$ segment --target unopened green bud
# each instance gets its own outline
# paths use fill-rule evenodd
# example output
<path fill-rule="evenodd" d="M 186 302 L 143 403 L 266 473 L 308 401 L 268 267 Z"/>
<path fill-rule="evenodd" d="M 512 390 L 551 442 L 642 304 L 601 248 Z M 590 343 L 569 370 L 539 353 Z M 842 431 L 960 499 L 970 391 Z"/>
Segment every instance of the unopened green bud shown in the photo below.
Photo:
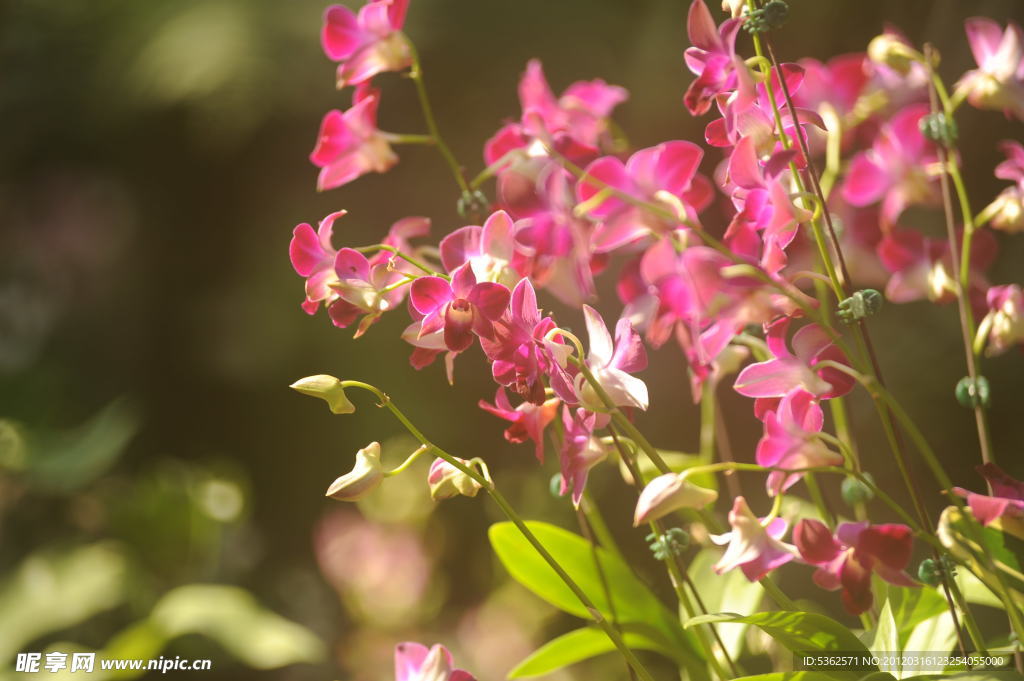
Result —
<path fill-rule="evenodd" d="M 854 477 L 846 477 L 841 484 L 841 494 L 844 501 L 847 505 L 852 507 L 856 505 L 865 503 L 874 498 L 874 493 L 869 485 Z M 869 474 L 865 473 L 863 475 L 867 480 L 873 484 L 873 480 Z"/>
<path fill-rule="evenodd" d="M 985 408 L 989 407 L 991 402 L 990 387 L 988 380 L 983 376 L 978 376 L 976 380 L 968 376 L 961 379 L 957 384 L 955 391 L 956 398 L 960 404 L 966 408 L 972 409 L 978 406 Z"/>
<path fill-rule="evenodd" d="M 339 414 L 347 414 L 355 412 L 355 407 L 347 397 L 339 379 L 328 375 L 317 375 L 307 377 L 293 383 L 290 387 L 300 393 L 322 399 L 327 403 L 332 413 Z"/>

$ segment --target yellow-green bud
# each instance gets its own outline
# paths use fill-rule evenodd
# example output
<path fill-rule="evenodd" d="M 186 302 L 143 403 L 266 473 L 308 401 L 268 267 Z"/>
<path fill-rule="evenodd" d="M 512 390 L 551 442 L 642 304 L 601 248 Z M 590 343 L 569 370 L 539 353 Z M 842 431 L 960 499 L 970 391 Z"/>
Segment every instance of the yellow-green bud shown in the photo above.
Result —
<path fill-rule="evenodd" d="M 293 383 L 290 387 L 300 393 L 322 399 L 327 403 L 332 413 L 339 414 L 347 414 L 355 412 L 355 407 L 347 397 L 339 379 L 328 375 L 317 375 L 307 377 Z"/>
<path fill-rule="evenodd" d="M 336 479 L 327 490 L 326 496 L 343 501 L 356 501 L 364 497 L 374 490 L 382 481 L 385 477 L 381 460 L 381 448 L 379 442 L 372 442 L 364 448 L 358 451 L 353 469 L 348 473 Z"/>

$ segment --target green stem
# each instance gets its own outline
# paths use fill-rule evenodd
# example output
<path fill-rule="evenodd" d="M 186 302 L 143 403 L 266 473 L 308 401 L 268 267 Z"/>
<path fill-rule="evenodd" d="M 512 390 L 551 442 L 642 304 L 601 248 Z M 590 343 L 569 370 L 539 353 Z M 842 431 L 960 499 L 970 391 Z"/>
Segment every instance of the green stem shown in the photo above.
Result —
<path fill-rule="evenodd" d="M 606 634 L 630 666 L 643 681 L 654 681 L 652 676 L 627 645 L 618 631 L 604 616 L 585 592 L 548 551 L 490 479 L 431 442 L 405 415 L 394 403 L 387 394 L 371 384 L 352 380 L 340 382 L 343 388 L 351 387 L 363 389 L 375 395 L 379 401 L 379 406 L 387 407 L 396 419 L 418 440 L 425 446 L 430 448 L 442 459 L 471 478 L 484 489 L 518 530 L 562 581 L 573 593 L 591 616 L 593 620 Z"/>
<path fill-rule="evenodd" d="M 409 263 L 426 274 L 432 276 L 437 276 L 450 280 L 449 276 L 441 272 L 436 271 L 421 261 L 409 255 L 404 253 L 396 247 L 385 244 L 373 244 L 368 246 L 360 247 L 353 249 L 360 253 L 372 253 L 380 251 L 385 251 L 391 253 L 395 256 Z"/>
<path fill-rule="evenodd" d="M 449 167 L 456 182 L 463 193 L 470 193 L 470 188 L 466 180 L 461 167 L 450 148 L 441 136 L 426 89 L 423 78 L 423 73 L 419 55 L 411 41 L 408 41 L 412 55 L 412 64 L 409 76 L 414 82 L 423 115 L 429 132 L 442 156 Z"/>
<path fill-rule="evenodd" d="M 388 133 L 383 133 L 384 138 L 389 142 L 393 144 L 407 144 L 430 145 L 436 145 L 436 140 L 432 135 L 416 134 Z"/>

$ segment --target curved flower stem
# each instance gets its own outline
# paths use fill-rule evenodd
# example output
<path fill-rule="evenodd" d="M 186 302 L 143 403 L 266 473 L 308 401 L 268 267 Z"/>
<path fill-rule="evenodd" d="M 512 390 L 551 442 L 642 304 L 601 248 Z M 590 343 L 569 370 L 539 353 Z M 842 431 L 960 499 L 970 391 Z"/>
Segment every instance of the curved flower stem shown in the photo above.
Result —
<path fill-rule="evenodd" d="M 693 618 L 696 614 L 692 604 L 684 588 L 684 583 L 688 583 L 692 592 L 696 597 L 697 593 L 684 568 L 680 563 L 680 558 L 674 551 L 666 558 L 665 562 L 670 581 L 680 606 L 688 618 Z M 627 452 L 616 429 L 610 425 L 609 430 L 620 457 L 629 471 L 638 490 L 642 488 L 644 483 L 641 473 L 634 457 Z M 698 626 L 696 634 L 716 674 L 724 681 L 729 678 L 716 657 L 711 644 L 707 639 L 705 631 Z M 709 622 L 708 626 L 730 668 L 733 677 L 738 676 L 739 672 L 714 624 Z M 659 540 L 665 538 L 665 532 L 661 522 L 653 521 L 648 524 Z M 701 600 L 699 606 L 703 614 L 708 614 Z M 633 442 L 635 454 L 637 445 Z"/>
<path fill-rule="evenodd" d="M 960 324 L 968 375 L 975 383 L 978 379 L 977 359 L 973 343 L 975 332 L 973 314 L 968 297 L 970 282 L 970 259 L 973 235 L 976 229 L 969 201 L 955 154 L 950 154 L 942 143 L 936 143 L 936 149 L 940 163 L 945 172 L 940 175 L 940 181 L 948 241 L 954 269 L 953 276 L 957 283 L 956 288 Z M 941 79 L 932 66 L 932 45 L 925 45 L 925 61 L 931 77 L 929 92 L 931 110 L 933 114 L 939 113 L 939 100 L 947 125 L 952 125 L 953 111 L 951 102 Z M 991 440 L 985 408 L 979 401 L 973 407 L 982 461 L 987 464 L 993 461 Z M 962 252 L 961 254 L 955 229 L 950 184 L 951 177 L 955 186 L 960 205 L 964 227 Z M 991 494 L 991 483 L 985 479 Z"/>
<path fill-rule="evenodd" d="M 430 145 L 436 145 L 436 140 L 433 135 L 392 133 L 383 133 L 383 137 L 389 142 L 393 144 L 407 144 Z"/>
<path fill-rule="evenodd" d="M 384 477 L 391 477 L 400 474 L 406 470 L 423 454 L 432 451 L 432 446 L 423 444 L 415 451 L 401 464 L 397 467 L 384 473 Z"/>
<path fill-rule="evenodd" d="M 434 444 L 419 430 L 382 390 L 368 383 L 348 380 L 340 382 L 343 388 L 353 387 L 368 391 L 375 395 L 379 401 L 379 406 L 387 407 L 392 414 L 414 437 L 448 463 L 471 478 L 487 492 L 508 518 L 565 585 L 569 588 L 592 617 L 594 622 L 603 630 L 640 679 L 644 681 L 655 681 L 650 673 L 626 644 L 616 627 L 605 618 L 590 598 L 548 551 L 498 489 L 491 479 Z"/>
<path fill-rule="evenodd" d="M 403 252 L 396 247 L 385 244 L 373 244 L 368 246 L 360 247 L 352 249 L 360 253 L 372 253 L 380 251 L 386 251 L 418 268 L 427 275 L 441 277 L 450 280 L 449 276 L 441 272 L 436 271 L 421 261 Z"/>
<path fill-rule="evenodd" d="M 426 89 L 423 78 L 423 72 L 419 55 L 412 42 L 408 41 L 409 46 L 412 53 L 412 64 L 409 74 L 415 85 L 421 108 L 427 127 L 438 149 L 451 171 L 455 180 L 462 192 L 469 194 L 470 188 L 466 180 L 462 169 L 450 148 L 441 136 Z"/>

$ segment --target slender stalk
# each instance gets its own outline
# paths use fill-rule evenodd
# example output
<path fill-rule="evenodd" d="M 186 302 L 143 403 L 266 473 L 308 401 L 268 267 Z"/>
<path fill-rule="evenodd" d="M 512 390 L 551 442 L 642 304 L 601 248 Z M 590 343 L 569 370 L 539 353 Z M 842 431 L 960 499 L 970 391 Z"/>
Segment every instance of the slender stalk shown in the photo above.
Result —
<path fill-rule="evenodd" d="M 940 142 L 935 145 L 940 163 L 944 171 L 940 176 L 940 181 L 947 234 L 953 266 L 953 277 L 955 281 L 961 333 L 964 346 L 968 376 L 976 385 L 979 375 L 973 343 L 975 332 L 973 314 L 968 297 L 970 282 L 970 253 L 974 230 L 973 215 L 960 173 L 958 160 L 948 153 L 945 145 Z M 925 45 L 925 62 L 931 76 L 929 91 L 930 106 L 933 114 L 939 113 L 939 100 L 942 99 L 942 112 L 948 126 L 953 124 L 951 103 L 940 78 L 933 68 L 933 50 L 931 45 Z M 981 454 L 983 463 L 993 462 L 991 439 L 985 408 L 979 401 L 973 407 Z M 950 183 L 952 177 L 960 203 L 964 226 L 962 260 L 955 228 Z M 991 493 L 991 484 L 985 479 Z"/>
<path fill-rule="evenodd" d="M 448 275 L 434 270 L 425 263 L 403 252 L 396 247 L 385 244 L 374 244 L 353 249 L 360 253 L 374 253 L 380 251 L 385 251 L 409 263 L 426 274 L 432 276 L 437 276 L 447 279 L 451 279 Z"/>
<path fill-rule="evenodd" d="M 394 403 L 387 394 L 371 384 L 358 381 L 342 381 L 342 387 L 355 387 L 371 392 L 379 399 L 379 406 L 387 407 L 398 421 L 418 440 L 425 446 L 433 449 L 438 456 L 471 478 L 485 490 L 508 518 L 565 585 L 570 589 L 591 616 L 593 620 L 609 638 L 629 665 L 643 681 L 655 681 L 650 673 L 626 644 L 617 628 L 604 616 L 585 592 L 548 551 L 490 479 L 431 442 Z"/>
<path fill-rule="evenodd" d="M 665 560 L 667 571 L 678 601 L 688 618 L 693 618 L 696 614 L 683 586 L 688 577 L 683 566 L 679 564 L 679 556 L 672 552 L 671 556 Z M 621 458 L 629 470 L 637 490 L 643 485 L 641 474 L 635 460 L 624 448 L 617 432 L 613 426 L 608 427 Z M 709 661 L 716 673 L 723 681 L 729 678 L 715 656 L 712 647 L 706 638 L 705 632 L 699 626 L 696 632 L 698 639 L 705 650 Z M 713 623 L 708 623 L 709 628 L 730 668 L 734 677 L 739 673 Z M 665 532 L 660 522 L 652 521 L 649 525 L 657 537 L 663 540 Z M 708 614 L 701 601 L 702 614 Z"/>
<path fill-rule="evenodd" d="M 450 148 L 441 136 L 426 89 L 423 78 L 423 72 L 419 56 L 411 41 L 408 41 L 409 46 L 412 53 L 412 65 L 408 76 L 413 80 L 427 127 L 439 151 L 450 169 L 455 180 L 462 192 L 469 194 L 470 189 L 461 167 Z"/>

